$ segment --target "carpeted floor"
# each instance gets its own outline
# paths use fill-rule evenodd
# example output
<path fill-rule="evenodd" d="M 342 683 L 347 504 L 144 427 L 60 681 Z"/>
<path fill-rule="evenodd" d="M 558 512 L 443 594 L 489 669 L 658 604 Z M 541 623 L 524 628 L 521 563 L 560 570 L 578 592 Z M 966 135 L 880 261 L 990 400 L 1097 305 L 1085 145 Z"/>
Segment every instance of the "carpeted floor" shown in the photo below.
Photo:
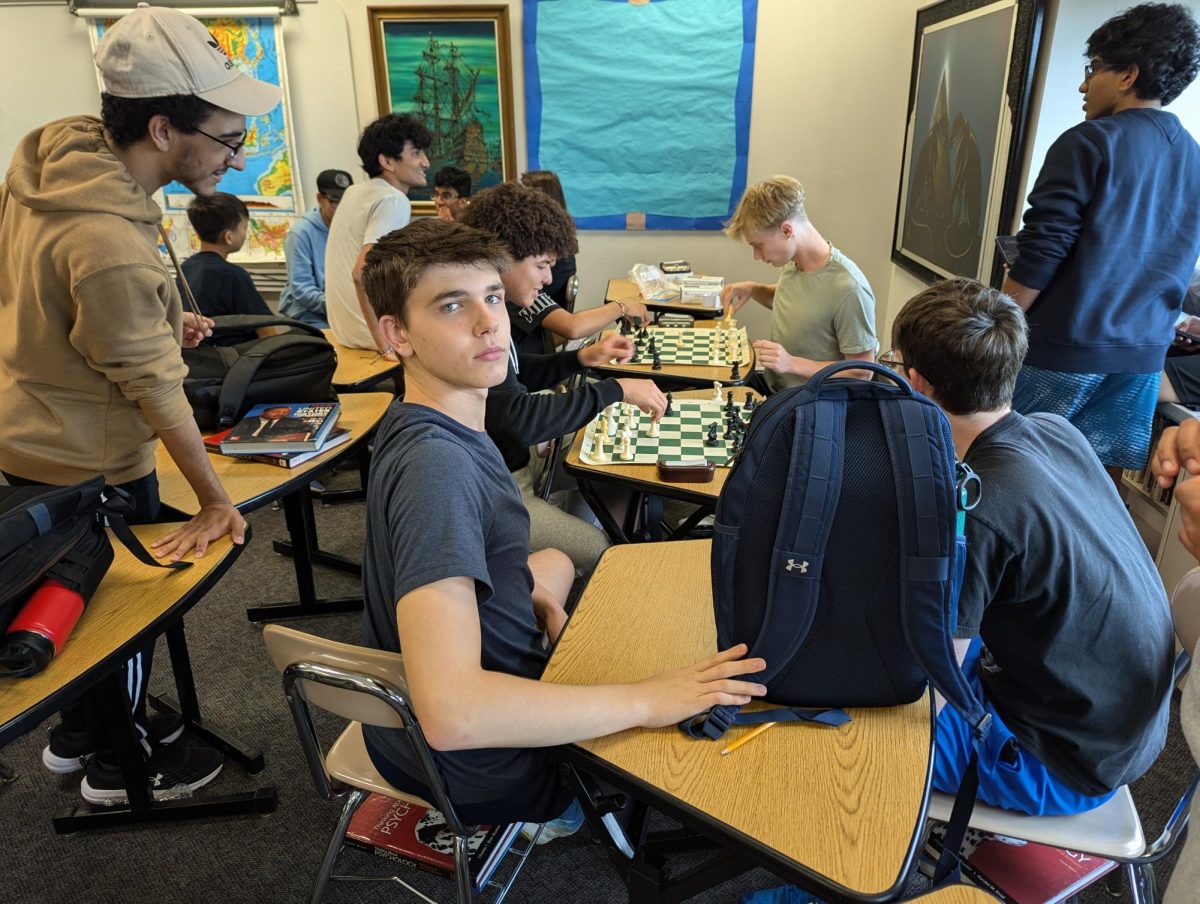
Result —
<path fill-rule="evenodd" d="M 186 619 L 187 634 L 204 714 L 242 738 L 262 746 L 268 767 L 262 775 L 251 778 L 235 765 L 228 765 L 210 789 L 230 793 L 270 784 L 279 788 L 279 810 L 271 816 L 220 819 L 59 836 L 52 831 L 49 816 L 77 800 L 79 777 L 55 777 L 41 767 L 39 757 L 49 723 L 3 748 L 0 758 L 20 774 L 16 782 L 0 787 L 0 831 L 4 840 L 0 864 L 0 901 L 4 904 L 68 904 L 170 901 L 174 904 L 305 901 L 340 806 L 317 797 L 302 757 L 276 675 L 264 652 L 259 628 L 245 620 L 247 606 L 291 599 L 296 589 L 290 561 L 272 553 L 270 539 L 285 536 L 282 513 L 264 509 L 250 516 L 255 538 L 231 571 Z M 586 831 L 538 848 L 510 896 L 512 902 L 620 902 L 628 898 L 602 847 L 593 842 Z M 1157 832 L 1194 767 L 1177 725 L 1173 725 L 1169 745 L 1156 767 L 1133 788 L 1150 836 Z M 362 504 L 316 508 L 322 547 L 357 559 L 362 539 Z M 328 903 L 416 900 L 393 884 L 334 884 L 324 898 Z M 733 902 L 749 890 L 780 884 L 768 872 L 757 870 L 691 900 L 706 902 Z M 358 616 L 340 616 L 295 623 L 303 629 L 353 643 L 359 639 Z M 329 596 L 356 594 L 358 581 L 324 568 L 317 568 L 318 592 Z M 454 899 L 450 884 L 414 870 L 403 875 L 438 902 Z M 168 692 L 172 684 L 165 646 L 160 644 L 151 689 Z M 384 865 L 367 855 L 351 853 L 344 862 L 349 869 L 380 872 Z M 1085 904 L 1114 901 L 1101 882 L 1079 898 Z M 1174 861 L 1172 857 L 1158 871 L 1163 888 Z M 1119 898 L 1128 899 L 1122 881 L 1111 882 Z M 320 726 L 332 735 L 339 727 L 329 719 Z"/>

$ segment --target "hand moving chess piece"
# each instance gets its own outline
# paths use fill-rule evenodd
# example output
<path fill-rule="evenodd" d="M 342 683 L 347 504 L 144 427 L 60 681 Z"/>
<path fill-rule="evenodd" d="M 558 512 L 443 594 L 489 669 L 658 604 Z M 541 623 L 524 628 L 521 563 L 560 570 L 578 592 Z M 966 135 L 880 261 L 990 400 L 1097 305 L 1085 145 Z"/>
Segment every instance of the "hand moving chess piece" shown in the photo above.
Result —
<path fill-rule="evenodd" d="M 658 438 L 660 435 L 659 422 L 652 419 L 650 422 L 646 435 L 652 438 Z"/>

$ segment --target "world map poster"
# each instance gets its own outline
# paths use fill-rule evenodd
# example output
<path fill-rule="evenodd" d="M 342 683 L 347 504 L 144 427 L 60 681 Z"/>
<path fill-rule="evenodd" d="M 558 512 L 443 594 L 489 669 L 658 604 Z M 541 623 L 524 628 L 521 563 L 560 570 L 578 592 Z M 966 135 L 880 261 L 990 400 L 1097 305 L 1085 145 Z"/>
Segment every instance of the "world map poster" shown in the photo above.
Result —
<path fill-rule="evenodd" d="M 265 115 L 247 118 L 244 150 L 245 170 L 228 169 L 217 189 L 238 196 L 251 211 L 246 243 L 241 252 L 231 257 L 235 261 L 283 261 L 284 241 L 292 223 L 304 211 L 294 168 L 294 154 L 281 29 L 277 19 L 266 17 L 224 17 L 200 19 L 241 73 L 283 87 L 283 101 Z M 178 254 L 185 256 L 198 250 L 199 242 L 186 218 L 186 210 L 194 195 L 185 186 L 173 181 L 155 195 L 164 212 L 164 226 Z M 97 45 L 114 19 L 95 19 L 92 30 L 93 46 Z"/>

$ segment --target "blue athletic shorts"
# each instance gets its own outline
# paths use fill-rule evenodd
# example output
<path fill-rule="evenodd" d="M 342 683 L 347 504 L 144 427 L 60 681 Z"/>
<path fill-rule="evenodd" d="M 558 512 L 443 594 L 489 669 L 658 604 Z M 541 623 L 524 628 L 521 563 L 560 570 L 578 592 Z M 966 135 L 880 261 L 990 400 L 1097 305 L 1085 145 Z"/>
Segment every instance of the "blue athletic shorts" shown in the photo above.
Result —
<path fill-rule="evenodd" d="M 970 687 L 992 717 L 991 729 L 980 746 L 978 799 L 986 804 L 1035 815 L 1065 815 L 1087 811 L 1104 803 L 1115 791 L 1096 797 L 1084 795 L 1064 784 L 1049 772 L 1044 764 L 1021 747 L 1017 739 L 1007 727 L 984 692 L 978 673 L 981 640 L 977 637 L 971 645 L 962 667 Z M 932 782 L 934 789 L 952 795 L 957 792 L 972 751 L 971 728 L 950 705 L 946 705 L 938 715 L 936 729 L 936 749 Z"/>
<path fill-rule="evenodd" d="M 1061 372 L 1026 366 L 1019 373 L 1014 391 L 1013 408 L 1021 414 L 1044 412 L 1060 415 L 1070 421 L 1086 438 L 1103 464 L 1124 469 L 1143 469 L 1149 456 L 1152 426 L 1161 374 L 1092 374 Z"/>

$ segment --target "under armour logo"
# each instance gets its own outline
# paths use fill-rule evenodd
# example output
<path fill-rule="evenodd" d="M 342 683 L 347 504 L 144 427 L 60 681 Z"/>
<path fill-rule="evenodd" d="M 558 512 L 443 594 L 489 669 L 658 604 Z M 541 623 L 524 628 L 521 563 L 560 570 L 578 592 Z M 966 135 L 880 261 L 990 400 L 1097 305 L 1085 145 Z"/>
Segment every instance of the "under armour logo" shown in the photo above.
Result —
<path fill-rule="evenodd" d="M 785 569 L 789 572 L 798 569 L 802 574 L 807 573 L 809 564 L 807 560 L 798 564 L 794 559 L 789 558 Z"/>

